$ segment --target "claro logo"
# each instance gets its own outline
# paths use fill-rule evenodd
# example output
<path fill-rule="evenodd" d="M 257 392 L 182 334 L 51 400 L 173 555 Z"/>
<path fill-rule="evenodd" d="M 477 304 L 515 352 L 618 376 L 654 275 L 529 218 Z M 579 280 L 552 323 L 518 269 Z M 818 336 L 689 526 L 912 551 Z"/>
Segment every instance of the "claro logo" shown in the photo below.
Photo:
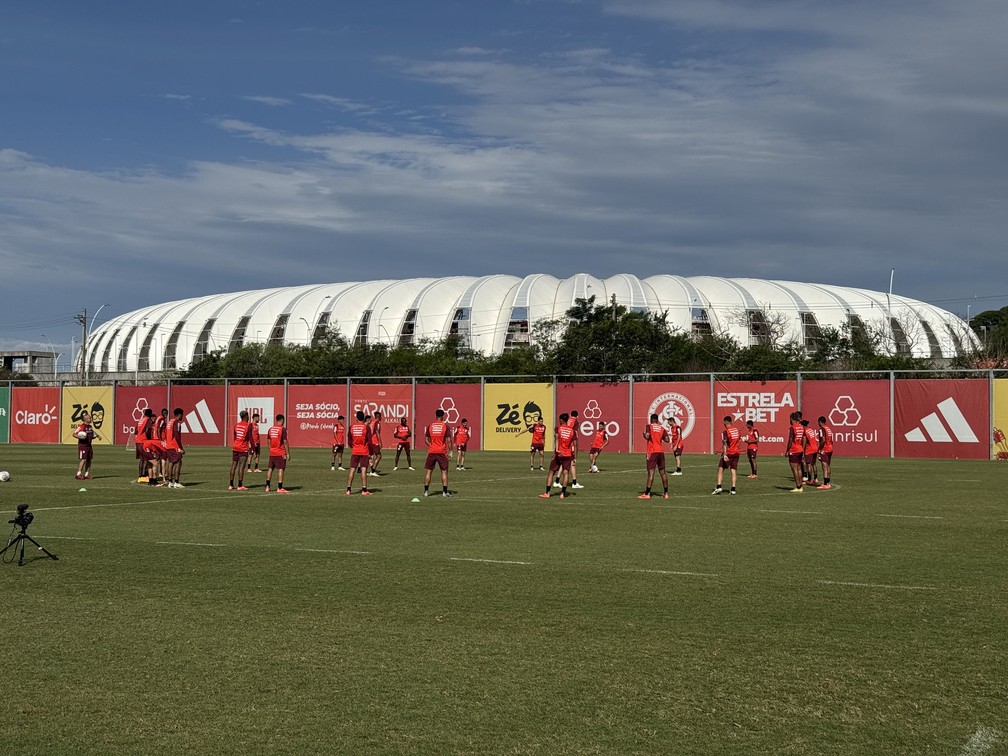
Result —
<path fill-rule="evenodd" d="M 39 412 L 33 412 L 25 410 L 18 410 L 15 414 L 14 418 L 16 423 L 20 425 L 49 425 L 57 422 L 56 405 L 50 406 L 46 404 L 43 411 Z"/>

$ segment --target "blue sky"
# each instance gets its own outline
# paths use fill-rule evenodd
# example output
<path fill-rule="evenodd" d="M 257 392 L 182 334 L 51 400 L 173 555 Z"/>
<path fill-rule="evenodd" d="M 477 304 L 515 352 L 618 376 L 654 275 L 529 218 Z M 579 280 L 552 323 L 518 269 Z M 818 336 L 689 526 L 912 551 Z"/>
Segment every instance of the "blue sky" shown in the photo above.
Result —
<path fill-rule="evenodd" d="M 1008 80 L 1008 4 L 995 0 L 940 1 L 565 0 L 386 2 L 49 2 L 6 0 L 0 8 L 0 349 L 25 346 L 69 352 L 74 313 L 109 303 L 101 318 L 167 300 L 251 288 L 389 277 L 492 273 L 725 275 L 819 282 L 885 290 L 895 267 L 894 291 L 965 315 L 1008 305 Z"/>

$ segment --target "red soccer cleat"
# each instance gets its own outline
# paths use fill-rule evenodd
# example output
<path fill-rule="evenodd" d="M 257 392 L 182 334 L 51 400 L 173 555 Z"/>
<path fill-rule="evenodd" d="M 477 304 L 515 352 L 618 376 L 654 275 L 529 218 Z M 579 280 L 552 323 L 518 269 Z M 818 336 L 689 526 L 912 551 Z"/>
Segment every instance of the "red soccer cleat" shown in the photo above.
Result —
<path fill-rule="evenodd" d="M 361 495 L 366 496 L 371 496 L 372 494 L 373 493 L 367 490 L 363 490 L 361 493 Z"/>
<path fill-rule="evenodd" d="M 539 498 L 548 499 L 551 497 L 551 494 L 547 492 L 548 493 L 543 493 L 538 495 Z"/>
<path fill-rule="evenodd" d="M 249 490 L 247 486 L 241 485 L 242 486 L 238 486 L 236 490 L 241 491 L 245 491 Z"/>
<path fill-rule="evenodd" d="M 644 500 L 652 498 L 651 497 L 650 493 L 645 493 L 640 495 L 636 498 Z"/>
<path fill-rule="evenodd" d="M 822 485 L 819 488 L 819 490 L 830 490 L 832 485 L 827 483 Z"/>

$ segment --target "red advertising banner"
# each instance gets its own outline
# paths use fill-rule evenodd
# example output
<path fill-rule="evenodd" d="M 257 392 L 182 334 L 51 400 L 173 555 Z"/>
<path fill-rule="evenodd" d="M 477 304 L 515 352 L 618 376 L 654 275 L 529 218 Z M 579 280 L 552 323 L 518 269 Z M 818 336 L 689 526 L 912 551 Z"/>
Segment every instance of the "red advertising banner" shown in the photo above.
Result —
<path fill-rule="evenodd" d="M 690 382 L 642 382 L 633 384 L 633 452 L 646 452 L 646 443 L 642 435 L 651 414 L 657 414 L 662 422 L 666 423 L 672 418 L 683 428 L 684 448 L 685 453 L 710 453 L 711 424 L 710 411 L 710 385 L 708 381 Z"/>
<path fill-rule="evenodd" d="M 424 428 L 435 419 L 435 413 L 438 408 L 445 410 L 445 421 L 454 428 L 464 416 L 467 420 L 472 434 L 467 446 L 468 451 L 480 450 L 482 420 L 481 405 L 481 384 L 440 384 L 436 385 L 418 384 L 416 388 L 416 419 L 411 429 L 414 434 L 412 445 L 416 448 L 427 448 L 423 436 Z"/>
<path fill-rule="evenodd" d="M 393 436 L 394 427 L 399 424 L 402 417 L 406 417 L 408 423 L 412 428 L 414 415 L 412 404 L 412 396 L 413 388 L 411 383 L 404 384 L 352 384 L 350 391 L 350 411 L 355 414 L 359 410 L 372 415 L 377 411 L 382 412 L 381 438 L 383 448 L 395 448 L 396 442 Z"/>
<path fill-rule="evenodd" d="M 818 380 L 803 382 L 801 404 L 804 418 L 810 420 L 810 427 L 817 427 L 818 417 L 825 416 L 834 433 L 835 454 L 840 457 L 889 457 L 890 450 L 889 382 L 885 380 L 843 381 Z M 783 442 L 779 449 L 769 448 L 770 453 L 780 453 L 783 448 Z"/>
<path fill-rule="evenodd" d="M 11 405 L 10 443 L 58 443 L 60 439 L 60 424 L 59 420 L 60 390 L 55 387 L 22 387 L 14 386 L 12 390 Z"/>
<path fill-rule="evenodd" d="M 723 417 L 732 416 L 739 427 L 744 428 L 747 421 L 752 420 L 756 429 L 760 432 L 761 440 L 771 447 L 766 451 L 772 451 L 778 442 L 782 451 L 787 438 L 790 414 L 797 409 L 797 381 L 714 381 L 714 404 L 713 441 L 715 450 L 721 448 L 721 434 L 724 428 Z M 806 412 L 804 417 L 814 424 L 814 420 Z"/>
<path fill-rule="evenodd" d="M 284 414 L 284 387 L 280 385 L 236 385 L 230 384 L 228 388 L 228 427 L 227 432 L 229 440 L 232 427 L 239 421 L 239 413 L 244 410 L 248 411 L 250 423 L 257 412 L 260 418 L 259 425 L 260 434 L 265 435 L 273 424 L 277 414 Z"/>
<path fill-rule="evenodd" d="M 308 385 L 288 384 L 288 407 L 287 418 L 288 438 L 291 447 L 331 447 L 333 443 L 333 428 L 339 415 L 349 418 L 347 410 L 347 384 Z M 349 420 L 344 420 L 349 428 Z"/>
<path fill-rule="evenodd" d="M 177 407 L 182 409 L 185 414 L 183 426 L 183 443 L 188 446 L 224 446 L 226 434 L 230 434 L 226 421 L 224 386 L 178 384 L 172 383 L 168 405 L 173 409 Z"/>
<path fill-rule="evenodd" d="M 123 386 L 117 386 L 114 405 L 115 409 L 115 430 L 114 443 L 118 445 L 125 444 L 131 434 L 135 432 L 137 424 L 143 415 L 145 409 L 150 408 L 157 417 L 163 408 L 169 408 L 169 418 L 174 408 L 168 406 L 168 395 L 167 386 L 147 386 L 143 387 Z"/>
<path fill-rule="evenodd" d="M 562 383 L 557 385 L 557 407 L 560 412 L 578 411 L 579 449 L 587 455 L 597 430 L 598 423 L 602 422 L 609 437 L 605 452 L 626 453 L 630 451 L 629 425 L 630 413 L 630 400 L 629 383 Z"/>
<path fill-rule="evenodd" d="M 896 458 L 989 459 L 991 426 L 989 392 L 989 381 L 982 379 L 966 380 L 896 380 L 894 390 L 895 425 L 894 430 L 894 450 Z"/>

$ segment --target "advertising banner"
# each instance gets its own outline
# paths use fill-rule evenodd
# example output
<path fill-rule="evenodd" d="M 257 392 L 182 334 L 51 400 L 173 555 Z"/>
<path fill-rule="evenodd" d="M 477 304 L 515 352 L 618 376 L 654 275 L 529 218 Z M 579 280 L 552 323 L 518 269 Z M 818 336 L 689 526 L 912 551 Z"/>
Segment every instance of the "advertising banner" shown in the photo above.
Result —
<path fill-rule="evenodd" d="M 752 420 L 764 443 L 769 445 L 768 451 L 772 451 L 779 442 L 781 451 L 786 441 L 790 415 L 797 408 L 797 381 L 714 381 L 714 396 L 713 441 L 716 449 L 720 449 L 724 417 L 732 415 L 737 426 L 744 429 L 747 421 Z M 805 419 L 809 419 L 811 425 L 816 420 L 803 410 Z"/>
<path fill-rule="evenodd" d="M 688 382 L 641 382 L 633 384 L 633 429 L 632 448 L 634 452 L 644 453 L 647 449 L 643 434 L 651 414 L 659 414 L 660 421 L 666 424 L 673 418 L 683 428 L 684 453 L 709 453 L 711 449 L 710 381 Z"/>
<path fill-rule="evenodd" d="M 284 414 L 284 385 L 239 385 L 229 384 L 228 389 L 228 433 L 239 420 L 239 413 L 244 410 L 248 411 L 250 423 L 257 412 L 260 416 L 259 429 L 261 435 L 265 435 L 274 422 L 276 414 Z"/>
<path fill-rule="evenodd" d="M 167 403 L 168 394 L 167 386 L 144 386 L 140 387 L 126 386 L 117 386 L 115 397 L 115 435 L 114 444 L 125 444 L 131 435 L 135 433 L 137 424 L 143 416 L 144 410 L 150 408 L 157 417 L 163 408 L 169 408 L 169 418 L 173 410 Z"/>
<path fill-rule="evenodd" d="M 8 443 L 9 439 L 9 423 L 10 401 L 10 386 L 0 387 L 0 443 Z"/>
<path fill-rule="evenodd" d="M 12 389 L 10 435 L 11 443 L 58 443 L 60 439 L 59 409 L 60 391 L 55 387 L 16 387 Z"/>
<path fill-rule="evenodd" d="M 414 434 L 413 447 L 425 448 L 425 443 L 423 438 L 424 428 L 435 419 L 435 412 L 438 408 L 445 410 L 445 421 L 454 428 L 463 417 L 467 419 L 472 434 L 466 448 L 470 451 L 481 449 L 481 385 L 477 384 L 442 384 L 436 385 L 420 384 L 416 385 L 416 423 L 412 430 Z"/>
<path fill-rule="evenodd" d="M 288 439 L 291 447 L 331 447 L 333 440 L 333 428 L 339 416 L 349 417 L 347 410 L 347 384 L 310 385 L 288 384 L 288 406 L 287 419 Z"/>
<path fill-rule="evenodd" d="M 630 451 L 629 425 L 630 411 L 629 383 L 562 383 L 557 385 L 557 405 L 560 412 L 578 411 L 579 449 L 587 453 L 594 438 L 599 422 L 603 423 L 609 438 L 605 453 L 626 453 Z"/>
<path fill-rule="evenodd" d="M 989 459 L 991 424 L 989 400 L 989 382 L 984 379 L 946 380 L 907 380 L 895 380 L 894 394 L 895 406 L 894 450 L 896 458 Z"/>
<path fill-rule="evenodd" d="M 531 438 L 526 428 L 541 418 L 547 427 L 546 450 L 552 451 L 556 418 L 553 403 L 553 383 L 512 383 L 488 384 L 484 388 L 484 405 L 483 424 L 484 446 L 485 450 L 504 451 L 528 451 Z"/>
<path fill-rule="evenodd" d="M 408 424 L 412 427 L 414 414 L 412 404 L 412 382 L 403 384 L 352 384 L 350 390 L 350 408 L 353 415 L 359 410 L 371 415 L 377 411 L 382 413 L 381 438 L 383 448 L 395 448 L 396 442 L 393 436 L 394 427 L 399 424 L 402 417 L 406 417 Z"/>
<path fill-rule="evenodd" d="M 994 415 L 992 432 L 993 450 L 994 458 L 1003 461 L 1008 461 L 1008 379 L 995 379 L 994 384 Z"/>
<path fill-rule="evenodd" d="M 111 386 L 64 386 L 62 394 L 61 431 L 61 439 L 63 443 L 77 444 L 77 439 L 73 434 L 74 429 L 81 423 L 84 412 L 90 412 L 94 430 L 98 437 L 92 443 L 96 445 L 110 445 L 115 443 L 115 428 L 113 390 Z"/>
<path fill-rule="evenodd" d="M 852 380 L 842 381 L 816 380 L 803 382 L 801 404 L 804 417 L 810 421 L 810 427 L 818 427 L 817 418 L 824 415 L 833 431 L 835 454 L 840 457 L 890 457 L 890 443 L 889 380 Z M 779 453 L 783 447 L 783 441 L 781 447 L 768 449 L 772 453 Z"/>
<path fill-rule="evenodd" d="M 194 385 L 172 383 L 168 404 L 173 410 L 177 407 L 181 408 L 185 414 L 182 428 L 185 446 L 223 446 L 225 441 L 225 434 L 230 432 L 226 425 L 225 400 L 225 390 L 223 385 Z"/>

